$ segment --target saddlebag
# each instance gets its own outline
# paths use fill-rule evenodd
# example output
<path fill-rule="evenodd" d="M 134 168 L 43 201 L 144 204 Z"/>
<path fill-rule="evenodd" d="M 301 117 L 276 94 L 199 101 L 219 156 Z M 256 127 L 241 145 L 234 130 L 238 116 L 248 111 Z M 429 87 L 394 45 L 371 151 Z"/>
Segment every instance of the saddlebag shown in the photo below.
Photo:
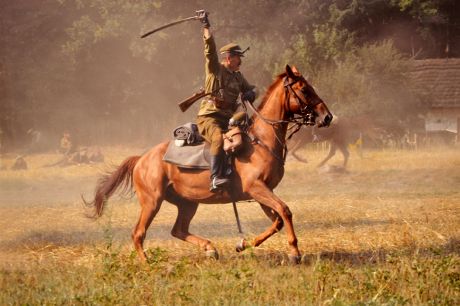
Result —
<path fill-rule="evenodd" d="M 224 143 L 224 151 L 229 154 L 231 154 L 237 152 L 243 145 L 243 133 L 240 127 L 236 126 L 231 128 L 228 132 L 223 135 Z"/>

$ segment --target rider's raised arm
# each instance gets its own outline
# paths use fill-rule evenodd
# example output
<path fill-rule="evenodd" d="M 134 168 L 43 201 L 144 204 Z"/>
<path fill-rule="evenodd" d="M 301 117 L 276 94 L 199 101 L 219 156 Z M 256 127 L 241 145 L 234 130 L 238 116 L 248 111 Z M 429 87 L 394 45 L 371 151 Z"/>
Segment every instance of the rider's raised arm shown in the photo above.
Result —
<path fill-rule="evenodd" d="M 204 52 L 206 62 L 205 67 L 206 71 L 206 75 L 211 74 L 217 75 L 219 71 L 220 66 L 215 42 L 214 37 L 213 37 L 209 28 L 204 28 L 204 41 L 205 45 Z"/>

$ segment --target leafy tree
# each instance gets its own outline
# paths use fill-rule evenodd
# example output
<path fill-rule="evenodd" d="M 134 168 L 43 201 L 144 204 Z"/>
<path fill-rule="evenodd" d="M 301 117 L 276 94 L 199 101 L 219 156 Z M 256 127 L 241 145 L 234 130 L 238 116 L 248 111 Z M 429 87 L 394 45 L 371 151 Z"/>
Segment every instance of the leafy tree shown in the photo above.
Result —
<path fill-rule="evenodd" d="M 377 121 L 391 123 L 396 125 L 413 119 L 414 109 L 420 109 L 418 103 L 407 90 L 410 81 L 407 75 L 409 63 L 395 48 L 391 41 L 382 41 L 384 42 L 366 45 L 353 51 L 335 68 L 322 70 L 317 79 L 319 89 L 336 113 L 349 116 L 358 115 L 364 115 Z"/>
<path fill-rule="evenodd" d="M 65 34 L 61 29 L 66 27 L 67 19 L 72 16 L 72 12 L 61 10 L 54 0 L 46 0 L 38 2 L 20 1 L 5 1 L 0 4 L 1 29 L 0 42 L 2 46 L 0 50 L 1 83 L 0 102 L 0 128 L 4 131 L 5 145 L 14 146 L 19 145 L 27 140 L 26 131 L 31 128 L 38 128 L 43 121 L 49 122 L 50 113 L 55 112 L 54 106 L 47 103 L 65 89 L 54 85 L 57 83 L 66 84 L 69 77 L 64 58 L 59 47 L 59 42 L 65 39 Z M 54 128 L 48 125 L 49 130 Z"/>
<path fill-rule="evenodd" d="M 243 71 L 250 80 L 262 89 L 271 83 L 273 76 L 283 71 L 285 63 L 297 66 L 330 102 L 334 112 L 341 114 L 362 113 L 383 121 L 392 110 L 394 121 L 403 120 L 409 107 L 413 106 L 411 97 L 407 97 L 403 86 L 407 81 L 405 74 L 409 58 L 459 56 L 460 11 L 456 0 L 246 0 L 211 1 L 149 0 L 126 1 L 122 0 L 45 0 L 38 2 L 19 0 L 0 3 L 1 44 L 6 47 L 0 49 L 0 127 L 12 147 L 27 141 L 26 131 L 32 127 L 47 131 L 57 137 L 65 128 L 80 137 L 82 143 L 136 142 L 150 145 L 167 136 L 176 124 L 194 119 L 194 110 L 184 114 L 179 113 L 176 104 L 201 86 L 203 81 L 203 44 L 200 22 L 191 22 L 164 30 L 144 39 L 139 39 L 142 33 L 172 21 L 193 15 L 196 9 L 206 8 L 211 14 L 212 28 L 219 46 L 232 41 L 251 48 L 244 60 Z"/>
<path fill-rule="evenodd" d="M 331 6 L 336 26 L 347 30 L 353 33 L 358 44 L 378 41 L 384 39 L 392 39 L 398 49 L 405 53 L 418 58 L 433 57 L 460 56 L 460 51 L 457 42 L 460 34 L 460 13 L 458 1 L 446 0 L 371 0 L 351 0 L 347 1 L 339 1 Z"/>

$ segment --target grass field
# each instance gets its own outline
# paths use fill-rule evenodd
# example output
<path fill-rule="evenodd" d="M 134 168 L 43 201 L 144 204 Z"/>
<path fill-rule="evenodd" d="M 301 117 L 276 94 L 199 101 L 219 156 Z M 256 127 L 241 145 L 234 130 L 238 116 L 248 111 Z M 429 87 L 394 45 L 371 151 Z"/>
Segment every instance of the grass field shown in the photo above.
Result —
<path fill-rule="evenodd" d="M 138 305 L 191 304 L 214 305 L 307 305 L 311 304 L 410 305 L 460 305 L 460 149 L 401 151 L 365 151 L 363 159 L 352 153 L 347 172 L 322 171 L 314 167 L 326 153 L 306 148 L 303 152 L 311 163 L 305 164 L 289 160 L 286 166 L 286 174 L 276 193 L 291 207 L 300 248 L 304 255 L 300 266 L 288 265 L 286 235 L 283 231 L 265 242 L 261 247 L 236 254 L 233 247 L 239 238 L 231 205 L 201 205 L 192 223 L 191 232 L 210 238 L 220 251 L 221 259 L 217 261 L 209 259 L 196 247 L 173 238 L 169 234 L 176 215 L 175 207 L 165 202 L 149 230 L 146 241 L 149 257 L 149 264 L 139 264 L 129 236 L 140 212 L 136 199 L 112 197 L 105 215 L 96 222 L 85 218 L 80 193 L 90 199 L 98 174 L 107 168 L 103 165 L 85 165 L 62 168 L 44 168 L 40 166 L 58 159 L 57 155 L 37 155 L 28 158 L 29 171 L 0 170 L 0 305 L 74 305 L 99 304 Z M 270 225 L 257 203 L 244 202 L 238 204 L 244 235 L 250 239 Z M 141 149 L 105 148 L 108 163 L 117 164 L 127 156 L 142 153 Z M 13 163 L 12 156 L 4 156 L 1 163 L 7 168 Z M 340 156 L 332 160 L 329 164 L 341 164 Z"/>

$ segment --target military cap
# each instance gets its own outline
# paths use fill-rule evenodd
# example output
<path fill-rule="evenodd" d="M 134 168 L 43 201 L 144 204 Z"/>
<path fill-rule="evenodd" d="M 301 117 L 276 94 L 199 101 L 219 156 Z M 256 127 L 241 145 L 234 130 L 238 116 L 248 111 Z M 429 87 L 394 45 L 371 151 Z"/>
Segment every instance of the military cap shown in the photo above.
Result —
<path fill-rule="evenodd" d="M 243 57 L 244 57 L 244 53 L 248 50 L 249 50 L 249 46 L 246 50 L 243 51 L 239 45 L 235 43 L 230 43 L 219 49 L 221 50 L 219 50 L 221 54 L 228 53 L 232 54 L 233 55 L 237 55 Z"/>

